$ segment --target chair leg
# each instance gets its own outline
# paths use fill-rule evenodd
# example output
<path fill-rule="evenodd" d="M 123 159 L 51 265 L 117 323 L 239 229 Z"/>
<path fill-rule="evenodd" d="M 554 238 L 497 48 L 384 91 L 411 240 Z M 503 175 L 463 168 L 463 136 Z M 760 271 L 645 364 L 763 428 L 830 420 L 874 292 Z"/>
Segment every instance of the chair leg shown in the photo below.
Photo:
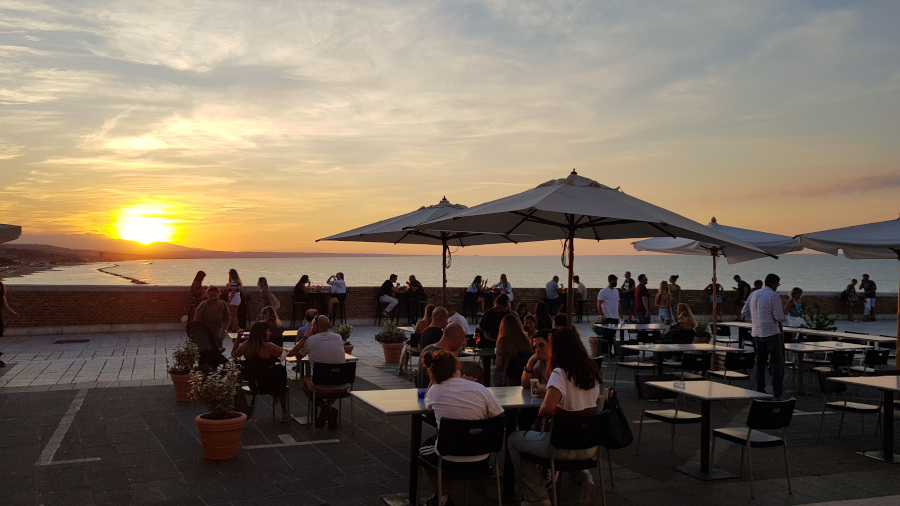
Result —
<path fill-rule="evenodd" d="M 822 414 L 821 412 L 819 428 L 818 430 L 816 442 L 818 443 L 819 441 L 823 425 L 826 407 L 827 406 L 823 405 Z"/>
<path fill-rule="evenodd" d="M 602 456 L 599 452 L 602 452 L 602 447 L 598 452 L 598 470 L 599 483 L 601 495 L 601 502 L 602 506 L 606 506 L 605 486 L 604 484 L 603 475 Z"/>
<path fill-rule="evenodd" d="M 606 449 L 607 452 L 608 472 L 611 485 L 614 489 L 615 484 L 614 483 L 612 467 L 610 452 L 609 448 Z"/>
<path fill-rule="evenodd" d="M 753 475 L 752 454 L 752 450 L 748 442 L 746 446 L 747 450 L 750 479 L 750 483 L 751 499 L 755 499 L 753 487 L 753 481 L 754 483 Z"/>
<path fill-rule="evenodd" d="M 788 488 L 788 492 L 791 496 L 792 494 L 790 475 L 787 449 L 786 445 L 786 441 L 783 441 L 783 447 L 785 464 L 786 476 Z"/>
<path fill-rule="evenodd" d="M 555 460 L 551 457 L 551 473 L 552 495 L 552 502 L 553 506 L 559 506 L 557 495 L 557 483 L 555 465 Z"/>
<path fill-rule="evenodd" d="M 675 432 L 676 426 L 673 422 L 673 424 L 671 424 L 671 451 L 674 459 L 675 449 Z"/>
<path fill-rule="evenodd" d="M 643 423 L 644 415 L 642 411 L 640 422 L 639 425 L 639 431 L 637 443 L 636 447 L 636 451 L 635 455 L 638 456 L 639 454 L 640 443 L 642 434 Z"/>
<path fill-rule="evenodd" d="M 497 490 L 498 506 L 502 506 L 502 495 L 500 479 L 499 470 L 499 463 L 495 461 L 494 464 L 495 478 L 496 488 Z"/>
<path fill-rule="evenodd" d="M 846 413 L 847 412 L 842 410 L 841 413 L 841 420 L 840 420 L 838 436 L 839 438 L 841 437 L 842 427 L 844 419 Z"/>

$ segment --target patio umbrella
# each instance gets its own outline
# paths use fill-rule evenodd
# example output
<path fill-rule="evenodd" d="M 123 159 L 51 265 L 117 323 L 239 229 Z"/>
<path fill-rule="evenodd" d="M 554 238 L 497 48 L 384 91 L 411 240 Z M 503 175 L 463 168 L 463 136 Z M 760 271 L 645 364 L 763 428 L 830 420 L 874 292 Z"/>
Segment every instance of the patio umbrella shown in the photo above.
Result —
<path fill-rule="evenodd" d="M 450 203 L 444 196 L 438 204 L 430 206 L 424 206 L 414 211 L 345 232 L 316 240 L 320 241 L 348 241 L 405 244 L 433 244 L 442 246 L 442 267 L 443 271 L 442 304 L 446 304 L 446 288 L 447 282 L 446 271 L 452 264 L 451 246 L 459 247 L 533 240 L 539 239 L 521 235 L 459 231 L 454 232 L 446 231 L 435 232 L 415 230 L 408 228 L 428 221 L 447 217 L 467 208 L 463 205 Z"/>
<path fill-rule="evenodd" d="M 10 242 L 18 238 L 21 234 L 22 230 L 20 226 L 12 225 L 0 224 L 0 243 Z"/>
<path fill-rule="evenodd" d="M 722 255 L 730 265 L 767 256 L 782 254 L 802 249 L 798 239 L 787 236 L 721 225 L 713 217 L 707 227 L 720 233 L 759 248 L 762 252 L 753 251 L 721 244 L 680 238 L 652 238 L 633 243 L 634 248 L 639 251 L 649 251 L 678 254 L 699 255 L 708 255 L 712 257 L 713 269 L 712 282 L 713 288 L 713 341 L 715 345 L 717 324 L 717 258 Z"/>
<path fill-rule="evenodd" d="M 839 249 L 847 259 L 889 259 L 900 260 L 900 217 L 898 219 L 798 235 L 800 244 L 805 247 L 834 255 L 838 255 Z M 900 287 L 898 287 L 897 328 L 897 336 L 900 337 Z M 896 360 L 896 366 L 900 369 L 900 355 Z M 898 350 L 900 350 L 900 340 L 898 340 Z"/>
<path fill-rule="evenodd" d="M 567 178 L 548 181 L 528 191 L 462 210 L 449 217 L 436 219 L 413 227 L 421 231 L 461 231 L 512 234 L 525 234 L 545 239 L 564 239 L 563 264 L 568 270 L 567 316 L 570 327 L 574 294 L 573 290 L 574 238 L 599 240 L 667 236 L 714 242 L 764 253 L 757 249 L 686 218 L 628 195 L 616 188 L 611 188 L 579 175 L 574 170 Z"/>

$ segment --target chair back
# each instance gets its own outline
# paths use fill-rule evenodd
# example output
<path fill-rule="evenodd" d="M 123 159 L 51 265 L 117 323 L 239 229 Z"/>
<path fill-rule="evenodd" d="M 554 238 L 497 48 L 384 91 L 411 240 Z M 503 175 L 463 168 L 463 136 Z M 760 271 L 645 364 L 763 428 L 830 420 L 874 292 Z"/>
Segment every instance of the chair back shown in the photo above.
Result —
<path fill-rule="evenodd" d="M 828 381 L 827 379 L 831 377 L 840 377 L 847 376 L 847 374 L 836 372 L 832 372 L 818 371 L 818 381 L 820 389 L 823 394 L 837 394 L 846 392 L 848 388 L 846 383 Z"/>
<path fill-rule="evenodd" d="M 890 354 L 890 350 L 886 349 L 881 350 L 867 350 L 865 354 L 864 363 L 869 367 L 874 367 L 886 365 Z"/>
<path fill-rule="evenodd" d="M 725 369 L 731 371 L 752 369 L 755 362 L 755 354 L 751 353 L 737 352 L 727 352 L 725 356 L 724 365 Z"/>
<path fill-rule="evenodd" d="M 553 448 L 558 450 L 569 449 L 586 449 L 601 445 L 601 415 L 597 413 L 585 416 L 569 415 L 557 415 L 553 417 L 550 439 L 550 443 Z"/>
<path fill-rule="evenodd" d="M 753 341 L 751 328 L 738 327 L 738 333 L 739 339 L 745 342 L 751 342 Z"/>
<path fill-rule="evenodd" d="M 781 401 L 770 401 L 754 400 L 751 406 L 748 416 L 747 426 L 754 430 L 773 430 L 789 427 L 796 403 L 796 398 L 792 398 Z"/>
<path fill-rule="evenodd" d="M 505 413 L 496 417 L 479 420 L 461 420 L 449 418 L 442 418 L 438 429 L 437 450 L 442 457 L 451 456 L 473 456 L 499 452 L 502 448 L 506 427 Z"/>
<path fill-rule="evenodd" d="M 355 382 L 356 362 L 347 362 L 339 364 L 332 364 L 321 362 L 315 362 L 313 365 L 312 378 L 312 383 L 317 386 L 344 385 L 351 385 Z"/>
<path fill-rule="evenodd" d="M 597 367 L 598 371 L 602 371 L 603 357 L 601 356 L 597 356 L 599 357 L 592 357 L 591 359 L 595 364 Z"/>
<path fill-rule="evenodd" d="M 643 344 L 652 343 L 660 339 L 661 332 L 658 330 L 642 330 L 637 332 L 637 339 L 638 343 Z"/>
<path fill-rule="evenodd" d="M 654 375 L 634 375 L 636 389 L 640 400 L 653 400 L 657 401 L 661 400 L 674 399 L 678 397 L 678 393 L 653 387 L 644 383 L 648 382 L 674 381 L 677 377 L 672 374 L 658 374 Z"/>
<path fill-rule="evenodd" d="M 702 352 L 704 353 L 684 353 L 682 356 L 682 369 L 689 371 L 708 371 L 711 367 L 711 359 L 712 357 L 710 353 Z"/>
<path fill-rule="evenodd" d="M 407 344 L 411 347 L 414 348 L 418 348 L 421 338 L 422 337 L 420 333 L 412 333 L 409 339 Z"/>
<path fill-rule="evenodd" d="M 716 325 L 716 335 L 719 336 L 731 336 L 731 327 L 729 326 L 720 325 Z"/>
<path fill-rule="evenodd" d="M 848 367 L 853 363 L 855 352 L 851 350 L 833 350 L 831 358 L 831 365 L 834 370 L 837 370 Z"/>

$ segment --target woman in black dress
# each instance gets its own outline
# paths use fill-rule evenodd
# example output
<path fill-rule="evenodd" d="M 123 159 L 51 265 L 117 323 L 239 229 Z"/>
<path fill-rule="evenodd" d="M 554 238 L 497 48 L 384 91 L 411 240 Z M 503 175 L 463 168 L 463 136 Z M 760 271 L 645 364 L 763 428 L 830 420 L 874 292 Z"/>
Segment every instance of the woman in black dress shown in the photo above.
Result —
<path fill-rule="evenodd" d="M 261 395 L 271 395 L 279 402 L 282 408 L 282 416 L 281 423 L 289 423 L 292 418 L 287 406 L 287 374 L 285 369 L 280 363 L 281 356 L 286 353 L 285 349 L 269 342 L 270 332 L 268 324 L 264 322 L 257 322 L 252 325 L 249 337 L 245 340 L 240 334 L 236 340 L 231 354 L 236 357 L 245 357 L 243 373 L 250 383 L 251 388 L 255 389 Z"/>

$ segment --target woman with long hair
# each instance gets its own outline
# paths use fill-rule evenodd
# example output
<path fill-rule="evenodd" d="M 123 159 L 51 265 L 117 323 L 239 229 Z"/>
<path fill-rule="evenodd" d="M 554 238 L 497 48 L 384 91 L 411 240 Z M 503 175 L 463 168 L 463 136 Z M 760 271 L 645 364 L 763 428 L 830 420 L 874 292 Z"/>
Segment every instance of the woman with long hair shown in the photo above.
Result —
<path fill-rule="evenodd" d="M 261 307 L 271 306 L 276 312 L 280 307 L 280 302 L 276 296 L 271 293 L 266 277 L 259 277 L 257 284 L 260 290 Z"/>
<path fill-rule="evenodd" d="M 800 287 L 793 287 L 789 293 L 789 298 L 784 305 L 783 310 L 786 317 L 786 326 L 796 327 L 807 326 L 804 317 L 804 309 L 802 301 L 803 291 Z"/>
<path fill-rule="evenodd" d="M 501 291 L 499 292 L 508 296 L 510 303 L 512 303 L 514 299 L 512 288 L 509 282 L 505 273 L 500 275 L 500 281 L 492 286 L 492 288 Z"/>
<path fill-rule="evenodd" d="M 506 386 L 518 384 L 525 361 L 519 358 L 519 353 L 527 353 L 531 351 L 531 341 L 525 332 L 517 314 L 507 314 L 502 318 L 497 340 L 495 361 L 494 386 Z"/>
<path fill-rule="evenodd" d="M 3 318 L 3 311 L 8 311 L 14 315 L 18 316 L 18 313 L 9 306 L 7 299 L 7 289 L 4 283 L 0 280 L 0 303 L 0 337 L 3 337 L 5 329 L 5 324 Z M 6 363 L 0 360 L 0 367 L 5 367 Z M 0 356 L 2 356 L 4 352 L 0 351 Z"/>
<path fill-rule="evenodd" d="M 271 306 L 266 306 L 261 309 L 258 321 L 266 323 L 269 329 L 270 333 L 269 341 L 278 346 L 283 346 L 284 340 L 284 330 L 280 318 L 278 317 L 276 309 Z"/>
<path fill-rule="evenodd" d="M 486 281 L 482 281 L 482 275 L 477 275 L 467 289 L 465 297 L 466 305 L 473 305 L 477 304 L 478 308 L 478 312 L 485 312 L 485 300 L 482 294 L 486 289 Z"/>
<path fill-rule="evenodd" d="M 477 382 L 462 378 L 457 357 L 449 352 L 444 351 L 428 352 L 423 353 L 422 362 L 428 373 L 431 380 L 425 398 L 426 409 L 433 409 L 438 428 L 442 419 L 447 418 L 463 420 L 475 420 L 492 418 L 503 414 L 502 408 L 487 388 Z M 441 485 L 443 498 L 432 497 L 426 504 L 438 506 L 447 504 L 449 500 L 449 492 L 454 483 L 445 479 Z M 420 455 L 427 459 L 434 459 L 436 465 L 436 436 L 425 441 L 420 449 Z M 429 471 L 427 475 L 434 488 L 438 489 L 437 476 Z M 480 458 L 487 459 L 489 455 L 467 458 L 467 462 Z M 453 461 L 445 461 L 443 465 L 452 467 Z"/>
<path fill-rule="evenodd" d="M 187 318 L 188 321 L 193 321 L 194 315 L 197 308 L 204 299 L 204 293 L 205 289 L 203 285 L 203 281 L 206 275 L 204 271 L 200 270 L 196 274 L 190 288 L 189 295 Z"/>
<path fill-rule="evenodd" d="M 332 295 L 328 301 L 328 315 L 330 318 L 333 314 L 333 306 L 339 303 L 343 304 L 346 300 L 346 284 L 344 279 L 344 275 L 341 271 L 327 278 L 326 283 L 332 287 Z"/>
<path fill-rule="evenodd" d="M 658 291 L 655 298 L 655 304 L 658 309 L 658 314 L 662 323 L 669 325 L 672 323 L 672 316 L 670 311 L 671 303 L 671 296 L 668 284 L 664 279 L 659 285 Z"/>
<path fill-rule="evenodd" d="M 519 315 L 520 319 L 524 322 L 526 315 L 529 314 L 528 310 L 527 305 L 524 301 L 520 301 L 515 307 L 515 313 Z"/>
<path fill-rule="evenodd" d="M 409 359 L 410 355 L 417 356 L 421 348 L 419 340 L 424 332 L 431 325 L 434 310 L 436 306 L 432 303 L 425 306 L 425 315 L 416 323 L 413 334 L 415 334 L 416 339 L 411 339 L 411 342 L 404 347 L 399 364 L 397 376 L 403 376 L 407 374 L 406 366 Z"/>
<path fill-rule="evenodd" d="M 194 321 L 203 323 L 209 328 L 218 349 L 224 351 L 223 344 L 231 317 L 230 308 L 227 302 L 221 299 L 221 293 L 218 287 L 211 285 L 206 289 L 206 295 L 207 299 L 200 303 L 194 315 Z"/>
<path fill-rule="evenodd" d="M 670 314 L 674 317 L 677 313 L 677 307 L 680 303 L 681 293 L 681 287 L 677 283 L 679 276 L 677 275 L 671 275 L 668 280 L 669 289 L 670 297 L 671 295 Z"/>
<path fill-rule="evenodd" d="M 543 401 L 538 413 L 539 421 L 548 419 L 557 414 L 565 414 L 573 416 L 593 414 L 598 407 L 602 376 L 596 365 L 590 358 L 582 342 L 570 328 L 555 329 L 551 335 L 550 372 Z M 550 431 L 517 431 L 510 435 L 507 443 L 523 498 L 523 504 L 536 505 L 550 504 L 541 466 L 522 460 L 521 453 L 527 453 L 549 458 L 552 452 L 557 460 L 582 460 L 592 457 L 598 448 L 575 450 L 554 450 L 550 444 Z M 572 477 L 582 488 L 582 504 L 593 504 L 584 499 L 594 497 L 597 491 L 589 471 L 574 472 Z"/>
<path fill-rule="evenodd" d="M 245 341 L 242 335 L 237 335 L 232 352 L 232 356 L 245 358 L 243 373 L 249 379 L 251 388 L 260 394 L 273 396 L 273 403 L 276 399 L 282 407 L 282 414 L 281 423 L 286 424 L 290 422 L 292 418 L 287 406 L 287 374 L 285 369 L 280 363 L 280 358 L 287 350 L 269 341 L 270 335 L 268 324 L 264 322 L 256 322 L 251 327 L 249 336 Z"/>
<path fill-rule="evenodd" d="M 522 320 L 523 329 L 525 333 L 529 338 L 529 339 L 533 339 L 538 331 L 537 326 L 537 320 L 535 316 L 531 313 L 527 313 Z"/>
<path fill-rule="evenodd" d="M 534 312 L 537 322 L 537 329 L 552 329 L 553 327 L 552 318 L 548 311 L 546 303 L 542 301 L 540 301 L 535 304 Z"/>
<path fill-rule="evenodd" d="M 294 297 L 294 302 L 306 302 L 310 291 L 310 279 L 308 275 L 304 274 L 300 278 L 295 286 L 293 291 Z"/>
<path fill-rule="evenodd" d="M 230 269 L 228 275 L 228 305 L 231 316 L 230 325 L 230 330 L 235 331 L 239 330 L 238 309 L 241 304 L 241 298 L 242 282 L 239 275 L 235 269 Z"/>

